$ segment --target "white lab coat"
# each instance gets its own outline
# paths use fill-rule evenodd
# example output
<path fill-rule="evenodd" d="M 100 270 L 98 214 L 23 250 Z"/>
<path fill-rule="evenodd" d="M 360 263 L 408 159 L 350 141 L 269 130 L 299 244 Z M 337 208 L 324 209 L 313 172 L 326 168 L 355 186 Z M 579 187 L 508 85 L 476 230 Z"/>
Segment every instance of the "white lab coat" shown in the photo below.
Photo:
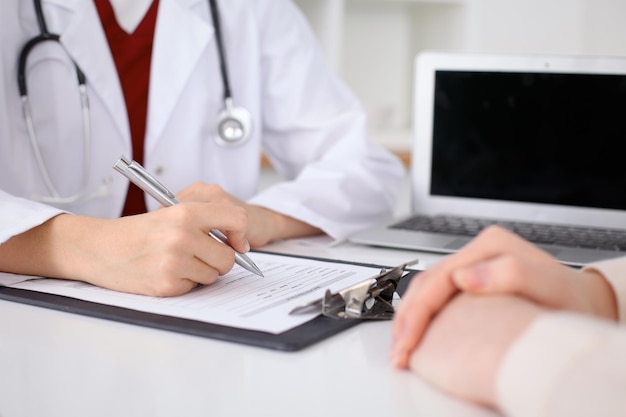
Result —
<path fill-rule="evenodd" d="M 145 166 L 175 193 L 196 181 L 218 184 L 234 196 L 311 223 L 339 240 L 376 221 L 393 208 L 404 171 L 396 158 L 367 139 L 365 118 L 359 103 L 324 63 L 308 23 L 289 0 L 227 0 L 218 2 L 234 103 L 246 107 L 254 117 L 253 137 L 241 146 L 223 147 L 216 143 L 216 116 L 223 107 L 223 90 L 213 28 L 207 0 L 160 0 L 153 50 L 145 144 Z M 83 69 L 88 81 L 92 137 L 89 191 L 96 191 L 106 182 L 108 196 L 60 208 L 70 212 L 108 218 L 120 216 L 129 182 L 111 168 L 120 155 L 132 156 L 130 134 L 123 95 L 109 47 L 93 2 L 81 0 L 41 0 L 50 32 L 60 34 L 65 51 L 51 41 L 34 49 L 28 60 L 28 86 L 37 135 L 47 166 L 61 195 L 75 194 L 83 178 L 83 136 L 77 84 L 69 55 Z M 0 243 L 57 215 L 59 209 L 30 200 L 31 195 L 49 195 L 35 161 L 26 130 L 16 83 L 18 55 L 23 44 L 38 32 L 32 1 L 4 0 L 0 20 L 1 63 L 0 86 Z M 286 181 L 257 194 L 262 150 Z M 148 209 L 157 209 L 157 203 L 147 198 Z"/>

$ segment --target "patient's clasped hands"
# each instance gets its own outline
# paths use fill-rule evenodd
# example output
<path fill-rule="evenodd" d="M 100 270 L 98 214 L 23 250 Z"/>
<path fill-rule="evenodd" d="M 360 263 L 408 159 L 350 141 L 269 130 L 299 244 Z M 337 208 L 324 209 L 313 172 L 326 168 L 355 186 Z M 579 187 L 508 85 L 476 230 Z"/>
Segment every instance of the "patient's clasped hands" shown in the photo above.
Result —
<path fill-rule="evenodd" d="M 550 255 L 512 233 L 494 225 L 484 231 L 458 253 L 449 256 L 415 278 L 404 296 L 394 319 L 392 361 L 398 368 L 409 368 L 434 385 L 453 395 L 493 407 L 497 406 L 495 388 L 498 369 L 508 349 L 536 317 L 549 310 L 567 310 L 616 321 L 618 312 L 612 287 L 601 274 L 592 269 L 580 271 L 557 263 Z"/>

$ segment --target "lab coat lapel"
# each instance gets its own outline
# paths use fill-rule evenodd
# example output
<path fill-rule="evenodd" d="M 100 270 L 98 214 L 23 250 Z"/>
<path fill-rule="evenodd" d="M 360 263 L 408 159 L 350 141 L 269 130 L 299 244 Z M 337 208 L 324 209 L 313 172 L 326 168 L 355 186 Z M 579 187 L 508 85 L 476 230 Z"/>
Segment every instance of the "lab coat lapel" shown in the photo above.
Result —
<path fill-rule="evenodd" d="M 146 151 L 150 151 L 158 141 L 184 89 L 187 85 L 191 76 L 214 33 L 212 25 L 198 15 L 205 7 L 208 16 L 208 2 L 199 0 L 160 0 L 155 36 L 153 47 L 146 138 Z"/>
<path fill-rule="evenodd" d="M 50 13 L 57 12 L 60 18 L 67 18 L 67 22 L 59 26 L 58 30 L 52 27 L 52 31 L 57 30 L 61 36 L 61 40 L 66 49 L 86 75 L 87 82 L 93 92 L 100 97 L 111 116 L 120 134 L 119 138 L 126 144 L 130 143 L 130 131 L 124 98 L 114 62 L 97 11 L 93 2 L 81 0 L 50 0 Z"/>

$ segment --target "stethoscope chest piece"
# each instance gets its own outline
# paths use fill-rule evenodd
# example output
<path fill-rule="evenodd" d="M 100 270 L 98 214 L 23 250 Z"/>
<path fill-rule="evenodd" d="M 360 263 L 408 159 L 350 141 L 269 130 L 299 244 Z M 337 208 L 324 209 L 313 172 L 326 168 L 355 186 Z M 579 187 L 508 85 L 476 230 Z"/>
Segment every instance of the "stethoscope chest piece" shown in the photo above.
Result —
<path fill-rule="evenodd" d="M 252 118 L 249 112 L 244 107 L 233 107 L 231 98 L 225 99 L 225 107 L 218 116 L 217 135 L 216 140 L 219 145 L 226 146 L 234 146 L 243 144 L 250 138 L 252 129 Z"/>

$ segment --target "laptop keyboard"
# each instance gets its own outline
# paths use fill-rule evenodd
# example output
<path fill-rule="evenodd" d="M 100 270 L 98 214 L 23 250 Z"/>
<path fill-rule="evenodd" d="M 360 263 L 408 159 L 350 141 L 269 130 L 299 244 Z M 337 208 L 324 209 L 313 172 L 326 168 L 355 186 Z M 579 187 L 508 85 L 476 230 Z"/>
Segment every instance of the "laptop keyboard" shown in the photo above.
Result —
<path fill-rule="evenodd" d="M 486 219 L 449 216 L 422 216 L 418 215 L 390 226 L 393 229 L 400 229 L 458 235 L 471 237 L 475 236 L 483 229 L 491 225 L 497 224 L 516 233 L 526 239 L 537 244 L 552 244 L 570 247 L 575 247 L 619 251 L 626 251 L 626 231 L 595 228 L 587 228 L 570 226 L 526 223 Z"/>

